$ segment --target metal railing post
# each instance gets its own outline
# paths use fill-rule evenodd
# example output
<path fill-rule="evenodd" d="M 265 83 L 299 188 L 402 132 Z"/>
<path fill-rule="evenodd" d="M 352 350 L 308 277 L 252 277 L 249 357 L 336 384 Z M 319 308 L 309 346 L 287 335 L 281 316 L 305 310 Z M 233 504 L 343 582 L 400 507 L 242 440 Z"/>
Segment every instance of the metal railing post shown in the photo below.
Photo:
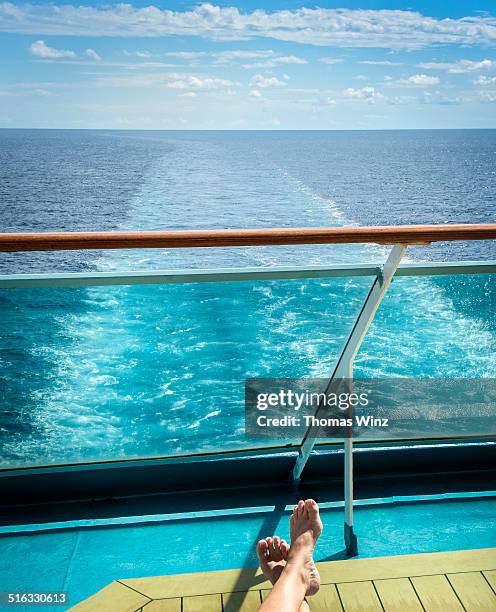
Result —
<path fill-rule="evenodd" d="M 386 261 L 374 282 L 365 300 L 351 332 L 346 341 L 328 384 L 326 392 L 333 380 L 340 378 L 347 378 L 351 380 L 353 376 L 353 361 L 373 320 L 379 306 L 407 249 L 407 244 L 400 244 L 393 247 Z M 344 490 L 345 516 L 344 529 L 346 550 L 350 556 L 358 554 L 356 536 L 353 530 L 353 442 L 352 438 L 346 438 L 344 444 Z M 293 479 L 299 479 L 315 444 L 318 428 L 312 427 L 306 431 L 293 471 Z"/>

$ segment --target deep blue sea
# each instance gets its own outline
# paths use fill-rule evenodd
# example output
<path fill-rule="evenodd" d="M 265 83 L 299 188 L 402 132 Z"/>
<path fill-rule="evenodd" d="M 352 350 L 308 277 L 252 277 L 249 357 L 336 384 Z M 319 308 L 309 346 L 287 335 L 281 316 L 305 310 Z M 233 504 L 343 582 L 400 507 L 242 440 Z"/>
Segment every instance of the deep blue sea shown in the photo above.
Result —
<path fill-rule="evenodd" d="M 0 465 L 24 465 L 175 454 L 261 445 L 244 437 L 244 378 L 249 377 L 328 376 L 371 283 L 371 278 L 188 285 L 0 290 Z M 460 131 L 272 132 L 61 131 L 0 130 L 0 231 L 239 228 L 434 223 L 496 222 L 496 130 Z M 492 275 L 396 279 L 358 356 L 355 370 L 356 376 L 496 377 L 496 279 Z M 0 254 L 0 274 L 64 271 L 140 270 L 375 262 L 383 261 L 388 251 L 380 246 L 329 246 Z M 474 241 L 412 248 L 407 256 L 410 261 L 496 260 L 495 243 Z"/>

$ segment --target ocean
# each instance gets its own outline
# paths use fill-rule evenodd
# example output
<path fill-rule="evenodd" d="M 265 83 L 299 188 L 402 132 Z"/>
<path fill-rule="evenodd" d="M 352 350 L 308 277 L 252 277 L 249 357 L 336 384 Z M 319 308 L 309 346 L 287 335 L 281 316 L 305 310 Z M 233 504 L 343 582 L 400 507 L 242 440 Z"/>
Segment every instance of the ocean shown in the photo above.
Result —
<path fill-rule="evenodd" d="M 328 376 L 371 284 L 371 278 L 334 279 L 151 286 L 0 290 L 0 458 L 3 467 L 181 454 L 261 446 L 244 435 L 244 378 Z M 496 130 L 249 132 L 0 130 L 0 231 L 119 230 L 291 227 L 496 222 Z M 496 377 L 496 281 L 492 275 L 396 278 L 357 357 L 355 375 L 368 377 Z M 371 245 L 314 246 L 0 254 L 0 274 L 73 271 L 110 271 L 383 262 L 388 249 Z M 496 260 L 494 242 L 471 242 L 414 247 L 407 252 L 409 261 Z"/>

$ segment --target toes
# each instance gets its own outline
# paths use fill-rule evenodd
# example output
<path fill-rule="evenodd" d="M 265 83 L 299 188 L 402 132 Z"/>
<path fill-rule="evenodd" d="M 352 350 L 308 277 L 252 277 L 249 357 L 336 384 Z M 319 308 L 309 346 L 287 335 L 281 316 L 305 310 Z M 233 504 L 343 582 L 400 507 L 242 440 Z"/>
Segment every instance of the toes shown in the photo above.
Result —
<path fill-rule="evenodd" d="M 297 515 L 299 518 L 302 514 L 305 508 L 305 503 L 303 500 L 299 500 L 297 508 Z"/>
<path fill-rule="evenodd" d="M 305 507 L 308 513 L 309 517 L 310 518 L 317 517 L 319 514 L 319 510 L 318 505 L 315 500 L 311 499 L 307 499 L 305 502 Z"/>
<path fill-rule="evenodd" d="M 268 559 L 273 560 L 274 554 L 273 541 L 272 537 L 267 537 L 266 539 L 267 547 L 268 553 L 267 551 Z"/>
<path fill-rule="evenodd" d="M 276 560 L 278 552 L 276 540 L 276 538 L 278 542 L 279 538 L 275 535 L 273 539 L 271 538 L 270 544 L 269 551 L 271 558 L 271 559 Z"/>
<path fill-rule="evenodd" d="M 267 544 L 266 540 L 261 540 L 259 541 L 258 541 L 256 549 L 257 549 L 257 555 L 259 559 L 260 562 L 266 561 L 267 557 L 267 550 L 268 552 Z"/>
<path fill-rule="evenodd" d="M 304 515 L 307 520 L 310 519 L 309 508 L 309 504 L 306 502 L 309 500 L 305 500 L 304 504 L 304 508 L 303 511 Z"/>
<path fill-rule="evenodd" d="M 288 543 L 284 540 L 281 540 L 280 545 L 281 554 L 283 559 L 286 561 L 289 553 L 289 547 Z"/>

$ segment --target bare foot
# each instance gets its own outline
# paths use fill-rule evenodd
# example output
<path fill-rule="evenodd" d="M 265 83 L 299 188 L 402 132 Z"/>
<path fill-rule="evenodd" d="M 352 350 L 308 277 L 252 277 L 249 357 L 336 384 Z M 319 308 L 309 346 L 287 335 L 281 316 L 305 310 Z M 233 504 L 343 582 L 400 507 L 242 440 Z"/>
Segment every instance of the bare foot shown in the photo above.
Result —
<path fill-rule="evenodd" d="M 320 518 L 318 504 L 312 499 L 308 499 L 304 501 L 300 500 L 294 509 L 290 519 L 290 526 L 291 544 L 287 562 L 289 564 L 295 564 L 303 574 L 303 577 L 307 586 L 306 595 L 309 596 L 314 595 L 320 589 L 320 576 L 313 560 L 313 553 L 316 543 L 322 532 L 323 526 Z"/>
<path fill-rule="evenodd" d="M 289 546 L 285 540 L 281 540 L 278 536 L 274 536 L 274 538 L 268 537 L 258 542 L 257 547 L 257 555 L 259 559 L 261 569 L 265 577 L 274 585 L 279 578 L 285 566 L 289 551 Z"/>

